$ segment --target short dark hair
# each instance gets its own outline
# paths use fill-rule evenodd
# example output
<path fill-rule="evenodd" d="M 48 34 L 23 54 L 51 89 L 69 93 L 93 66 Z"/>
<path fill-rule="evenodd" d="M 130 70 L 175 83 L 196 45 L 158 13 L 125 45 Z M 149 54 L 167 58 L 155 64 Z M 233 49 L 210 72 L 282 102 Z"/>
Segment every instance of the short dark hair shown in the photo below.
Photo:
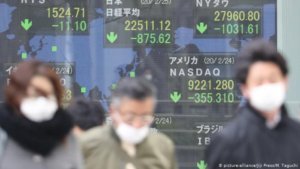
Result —
<path fill-rule="evenodd" d="M 119 81 L 116 88 L 114 89 L 112 93 L 111 100 L 114 101 L 114 99 L 119 99 L 125 97 L 132 99 L 139 100 L 143 100 L 149 97 L 156 97 L 156 90 L 152 83 L 146 79 L 141 77 L 137 77 L 139 78 L 125 78 Z"/>
<path fill-rule="evenodd" d="M 19 109 L 21 101 L 27 94 L 27 89 L 30 84 L 31 79 L 35 76 L 42 76 L 48 79 L 52 84 L 54 88 L 54 93 L 56 98 L 58 102 L 58 104 L 61 104 L 62 100 L 63 92 L 63 88 L 60 82 L 60 78 L 59 77 L 48 64 L 35 60 L 31 60 L 29 61 L 21 62 L 21 63 L 17 65 L 17 67 L 12 73 L 9 77 L 10 79 L 10 83 L 5 89 L 6 102 L 13 107 L 17 109 Z"/>
<path fill-rule="evenodd" d="M 84 97 L 80 97 L 73 100 L 67 109 L 70 114 L 73 118 L 75 124 L 83 130 L 87 130 L 93 127 L 95 127 L 103 124 L 105 120 L 105 111 L 104 109 L 98 101 L 93 101 Z"/>
<path fill-rule="evenodd" d="M 282 54 L 278 51 L 273 43 L 269 42 L 259 39 L 252 41 L 243 48 L 239 54 L 239 57 L 237 58 L 236 67 L 235 65 L 236 78 L 239 83 L 245 84 L 248 76 L 249 70 L 252 64 L 262 61 L 263 62 L 269 62 L 273 63 L 279 67 L 283 75 L 286 76 L 288 73 L 288 69 L 287 62 L 284 58 Z"/>

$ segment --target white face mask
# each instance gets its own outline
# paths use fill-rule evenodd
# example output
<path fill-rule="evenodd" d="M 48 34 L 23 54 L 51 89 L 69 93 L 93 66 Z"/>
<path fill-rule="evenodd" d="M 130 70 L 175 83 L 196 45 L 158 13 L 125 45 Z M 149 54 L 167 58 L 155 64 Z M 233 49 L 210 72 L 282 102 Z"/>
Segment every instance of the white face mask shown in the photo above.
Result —
<path fill-rule="evenodd" d="M 275 110 L 280 108 L 284 102 L 285 98 L 285 93 L 286 93 L 284 84 L 282 83 L 276 83 L 274 84 L 269 84 L 263 85 L 256 87 L 250 91 L 250 96 L 249 101 L 250 99 L 250 104 L 256 109 L 262 112 L 269 113 L 270 113 Z"/>
<path fill-rule="evenodd" d="M 131 126 L 127 124 L 122 122 L 123 123 L 120 123 L 116 129 L 116 132 L 118 136 L 119 136 L 122 141 L 133 144 L 137 144 L 142 142 L 145 139 L 149 132 L 149 126 L 145 126 L 141 128 L 136 128 Z"/>
<path fill-rule="evenodd" d="M 136 128 L 129 125 L 125 123 L 121 123 L 116 129 L 116 132 L 118 136 L 119 136 L 122 141 L 133 144 L 137 144 L 142 142 L 147 136 L 149 132 L 149 126 L 145 126 L 141 128 Z"/>
<path fill-rule="evenodd" d="M 44 97 L 39 97 L 35 98 L 26 98 L 21 102 L 21 106 L 20 107 L 21 111 L 25 117 L 34 122 L 41 122 L 49 120 L 51 120 L 53 117 L 58 108 L 58 103 L 57 105 L 56 99 L 51 99 Z"/>

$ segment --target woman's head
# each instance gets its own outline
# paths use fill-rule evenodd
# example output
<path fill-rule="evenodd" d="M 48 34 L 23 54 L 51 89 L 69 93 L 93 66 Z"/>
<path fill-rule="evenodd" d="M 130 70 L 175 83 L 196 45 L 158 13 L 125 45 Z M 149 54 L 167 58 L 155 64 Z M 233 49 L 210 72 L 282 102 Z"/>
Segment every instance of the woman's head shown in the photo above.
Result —
<path fill-rule="evenodd" d="M 10 76 L 10 82 L 5 91 L 6 93 L 6 102 L 13 107 L 20 110 L 22 101 L 29 98 L 37 98 L 41 97 L 51 99 L 56 101 L 57 105 L 60 105 L 63 91 L 58 75 L 47 65 L 43 63 L 38 61 L 33 60 L 31 61 L 23 62 L 19 64 Z"/>

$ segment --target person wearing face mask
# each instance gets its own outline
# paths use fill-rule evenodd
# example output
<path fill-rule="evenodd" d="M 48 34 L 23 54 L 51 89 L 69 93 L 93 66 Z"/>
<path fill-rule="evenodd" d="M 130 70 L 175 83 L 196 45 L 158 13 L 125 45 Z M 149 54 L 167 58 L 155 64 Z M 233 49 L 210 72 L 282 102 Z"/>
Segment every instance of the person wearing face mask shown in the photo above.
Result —
<path fill-rule="evenodd" d="M 110 117 L 112 120 L 112 124 L 104 127 L 96 127 L 84 133 L 80 140 L 81 140 L 82 149 L 84 156 L 86 169 L 158 169 L 176 169 L 177 167 L 175 159 L 175 149 L 172 141 L 163 134 L 150 132 L 150 126 L 154 118 L 154 111 L 156 99 L 155 89 L 150 82 L 144 79 L 140 78 L 129 79 L 125 78 L 118 83 L 117 87 L 113 92 L 111 97 L 110 112 Z"/>
<path fill-rule="evenodd" d="M 38 61 L 32 60 L 19 64 L 9 77 L 10 81 L 5 91 L 6 98 L 5 103 L 1 105 L 0 110 L 0 169 L 17 169 L 21 168 L 36 169 L 44 169 L 48 168 L 63 169 L 82 169 L 82 156 L 75 137 L 70 134 L 73 124 L 71 116 L 61 108 L 62 94 L 62 89 L 59 78 L 53 70 L 48 66 Z"/>
<path fill-rule="evenodd" d="M 241 84 L 241 90 L 246 101 L 245 105 L 238 108 L 237 115 L 233 121 L 227 125 L 221 133 L 213 137 L 212 141 L 206 151 L 206 160 L 208 169 L 212 169 L 223 168 L 226 164 L 226 168 L 256 168 L 252 166 L 257 165 L 261 168 L 286 168 L 287 165 L 293 168 L 300 168 L 300 124 L 290 118 L 284 105 L 288 82 L 288 69 L 286 61 L 284 58 L 271 43 L 261 40 L 254 40 L 242 50 L 236 64 L 236 78 Z"/>

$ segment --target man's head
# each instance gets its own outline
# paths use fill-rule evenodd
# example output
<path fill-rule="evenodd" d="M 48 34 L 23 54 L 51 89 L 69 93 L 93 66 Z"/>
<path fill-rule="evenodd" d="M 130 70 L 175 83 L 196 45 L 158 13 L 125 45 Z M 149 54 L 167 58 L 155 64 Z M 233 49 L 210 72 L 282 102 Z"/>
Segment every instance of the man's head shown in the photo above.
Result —
<path fill-rule="evenodd" d="M 82 132 L 94 127 L 97 126 L 103 125 L 105 121 L 105 111 L 101 104 L 97 101 L 93 101 L 88 99 L 84 97 L 80 97 L 75 99 L 71 102 L 71 103 L 68 108 L 68 112 L 70 113 L 74 120 L 75 126 L 75 134 L 81 135 L 81 131 Z"/>
<path fill-rule="evenodd" d="M 153 116 L 156 103 L 156 91 L 154 87 L 150 82 L 145 79 L 139 78 L 127 78 L 122 80 L 118 83 L 117 87 L 113 92 L 111 100 L 110 110 L 110 114 L 115 128 L 120 138 L 124 141 L 135 143 L 141 142 L 146 135 L 147 135 L 149 127 L 153 120 Z M 133 138 L 127 138 L 129 137 L 135 137 Z"/>
<path fill-rule="evenodd" d="M 286 61 L 284 58 L 271 43 L 260 40 L 254 40 L 247 45 L 241 52 L 236 65 L 236 76 L 237 80 L 241 83 L 241 87 L 243 94 L 249 101 L 252 106 L 261 112 L 266 113 L 270 113 L 278 111 L 280 107 L 283 103 L 287 87 L 287 78 L 288 70 Z"/>

